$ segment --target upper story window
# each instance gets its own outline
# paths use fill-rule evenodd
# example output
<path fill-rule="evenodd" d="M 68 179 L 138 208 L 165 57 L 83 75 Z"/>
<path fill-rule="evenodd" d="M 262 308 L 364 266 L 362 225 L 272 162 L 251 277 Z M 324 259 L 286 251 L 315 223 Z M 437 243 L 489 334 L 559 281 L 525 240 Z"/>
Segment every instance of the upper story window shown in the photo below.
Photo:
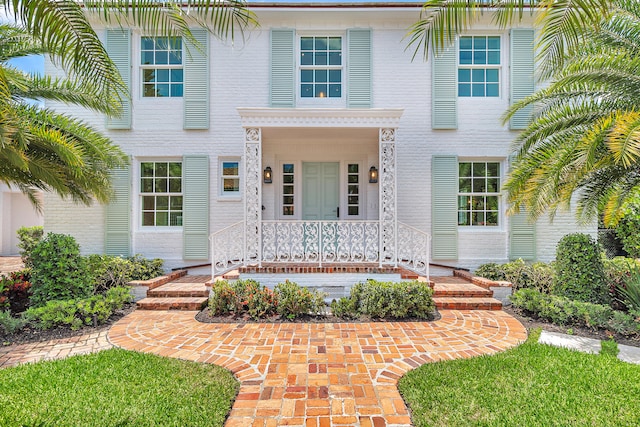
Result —
<path fill-rule="evenodd" d="M 144 97 L 183 97 L 183 68 L 182 39 L 179 37 L 141 37 L 141 60 L 142 80 L 143 88 L 142 92 Z"/>
<path fill-rule="evenodd" d="M 182 181 L 182 162 L 142 162 L 140 168 L 140 186 L 142 210 L 142 226 L 182 226 L 183 208 Z"/>
<path fill-rule="evenodd" d="M 458 226 L 499 226 L 500 174 L 500 162 L 459 162 L 458 218 Z"/>
<path fill-rule="evenodd" d="M 500 48 L 501 40 L 500 36 L 461 36 L 459 40 L 458 81 L 458 96 L 463 97 L 496 97 L 500 96 L 499 90 L 500 82 L 500 69 L 501 55 Z"/>
<path fill-rule="evenodd" d="M 315 36 L 302 36 L 300 40 L 300 55 L 299 59 L 300 73 L 300 98 L 342 98 L 343 87 L 342 83 L 343 79 L 342 37 L 338 36 L 323 37 Z"/>

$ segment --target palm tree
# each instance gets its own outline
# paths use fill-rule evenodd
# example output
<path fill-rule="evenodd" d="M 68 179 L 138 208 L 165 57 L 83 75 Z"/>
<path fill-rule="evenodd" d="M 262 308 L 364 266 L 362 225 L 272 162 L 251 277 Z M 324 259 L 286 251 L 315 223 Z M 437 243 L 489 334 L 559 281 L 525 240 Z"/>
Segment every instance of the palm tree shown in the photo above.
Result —
<path fill-rule="evenodd" d="M 640 4 L 637 0 L 616 1 L 616 13 L 600 23 L 596 30 L 585 32 L 586 38 L 566 60 L 566 64 L 556 76 L 552 84 L 511 107 L 507 113 L 506 119 L 520 108 L 534 104 L 537 110 L 531 124 L 516 138 L 515 145 L 517 155 L 511 175 L 505 186 L 513 212 L 524 206 L 534 219 L 549 210 L 553 213 L 558 207 L 568 205 L 574 195 L 578 197 L 578 217 L 586 221 L 595 218 L 599 212 L 604 212 L 605 225 L 614 225 L 624 213 L 623 206 L 637 195 L 640 188 Z"/>
<path fill-rule="evenodd" d="M 111 192 L 109 170 L 124 164 L 125 158 L 121 150 L 108 139 L 80 121 L 31 104 L 30 99 L 47 99 L 76 104 L 113 116 L 121 112 L 121 96 L 129 96 L 117 70 L 90 24 L 88 16 L 115 25 L 131 25 L 165 34 L 178 34 L 194 41 L 188 26 L 196 25 L 206 28 L 219 37 L 232 39 L 250 25 L 256 25 L 255 17 L 245 6 L 244 0 L 167 0 L 160 2 L 153 0 L 100 1 L 52 0 L 0 0 L 0 4 L 21 26 L 0 26 L 0 181 L 17 186 L 39 207 L 34 190 L 52 191 L 88 205 L 94 200 L 108 202 Z M 25 75 L 8 64 L 9 59 L 31 54 L 47 54 L 52 61 L 66 71 L 68 79 L 54 79 Z"/>
<path fill-rule="evenodd" d="M 526 14 L 535 15 L 536 25 L 540 30 L 540 36 L 537 42 L 540 53 L 538 59 L 541 66 L 541 77 L 546 78 L 563 65 L 565 54 L 574 51 L 589 30 L 597 27 L 603 19 L 614 13 L 617 0 L 428 0 L 424 3 L 419 20 L 410 29 L 408 34 L 409 46 L 414 48 L 414 56 L 421 55 L 428 60 L 430 50 L 438 50 L 452 42 L 455 35 L 469 29 L 485 14 L 491 15 L 494 22 L 502 28 L 522 19 Z"/>
<path fill-rule="evenodd" d="M 9 60 L 27 55 L 48 53 L 44 47 L 22 28 L 10 25 L 0 25 L 0 180 L 10 185 L 16 185 L 39 208 L 36 190 L 50 191 L 88 205 L 94 198 L 103 203 L 109 199 L 110 191 L 109 169 L 126 164 L 127 159 L 123 152 L 107 138 L 80 121 L 54 112 L 30 101 L 36 99 L 47 99 L 80 105 L 110 115 L 119 110 L 119 100 L 114 96 L 106 98 L 98 95 L 101 89 L 88 83 L 26 74 L 10 65 Z"/>

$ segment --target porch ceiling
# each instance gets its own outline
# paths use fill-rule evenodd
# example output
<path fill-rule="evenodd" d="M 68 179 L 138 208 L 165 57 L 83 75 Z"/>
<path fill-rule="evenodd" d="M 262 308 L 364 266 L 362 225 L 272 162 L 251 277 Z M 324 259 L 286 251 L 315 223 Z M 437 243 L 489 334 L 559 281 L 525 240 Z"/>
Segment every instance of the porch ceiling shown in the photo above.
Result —
<path fill-rule="evenodd" d="M 325 128 L 329 127 L 336 128 L 397 128 L 404 110 L 400 109 L 357 109 L 335 108 L 248 108 L 241 107 L 237 108 L 243 127 L 256 127 L 260 128 L 273 127 L 306 127 Z"/>

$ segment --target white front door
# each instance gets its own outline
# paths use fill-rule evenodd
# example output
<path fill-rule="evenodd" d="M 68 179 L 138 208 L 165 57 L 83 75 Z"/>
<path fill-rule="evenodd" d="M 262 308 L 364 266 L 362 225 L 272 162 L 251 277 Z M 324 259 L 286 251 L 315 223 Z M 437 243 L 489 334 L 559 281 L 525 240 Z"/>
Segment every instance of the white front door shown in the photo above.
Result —
<path fill-rule="evenodd" d="M 339 215 L 339 163 L 335 162 L 305 162 L 302 164 L 303 180 L 303 200 L 302 219 L 309 220 L 336 220 Z"/>

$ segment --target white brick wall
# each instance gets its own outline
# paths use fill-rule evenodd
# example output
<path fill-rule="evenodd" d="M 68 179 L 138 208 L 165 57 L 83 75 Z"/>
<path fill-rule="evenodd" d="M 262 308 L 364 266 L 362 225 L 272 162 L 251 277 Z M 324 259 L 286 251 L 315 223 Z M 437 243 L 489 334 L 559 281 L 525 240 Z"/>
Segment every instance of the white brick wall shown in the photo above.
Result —
<path fill-rule="evenodd" d="M 108 135 L 133 157 L 135 165 L 143 159 L 179 158 L 186 154 L 209 154 L 211 170 L 211 207 L 210 230 L 215 231 L 241 220 L 244 215 L 244 199 L 226 200 L 219 198 L 218 163 L 220 157 L 241 157 L 243 153 L 243 131 L 236 107 L 268 107 L 269 89 L 269 28 L 294 28 L 306 34 L 322 34 L 329 31 L 345 34 L 347 28 L 372 28 L 372 91 L 374 108 L 404 108 L 397 134 L 397 172 L 399 220 L 427 232 L 431 232 L 431 156 L 437 154 L 452 154 L 468 158 L 506 159 L 515 133 L 502 126 L 500 118 L 508 103 L 508 73 L 509 53 L 508 32 L 491 27 L 488 18 L 473 29 L 476 34 L 497 34 L 502 36 L 502 52 L 501 97 L 484 99 L 460 98 L 458 104 L 458 129 L 454 131 L 431 130 L 431 65 L 418 58 L 412 60 L 412 49 L 406 50 L 406 30 L 418 17 L 418 8 L 366 9 L 349 10 L 332 8 L 309 11 L 293 10 L 272 10 L 256 9 L 261 27 L 234 43 L 211 39 L 211 84 L 210 129 L 205 131 L 182 131 L 182 99 L 140 99 L 140 73 L 136 63 L 139 57 L 139 34 L 133 35 L 133 126 L 131 131 L 107 131 Z M 263 137 L 263 166 L 270 165 L 276 174 L 280 161 L 293 156 L 300 160 L 324 159 L 337 161 L 360 156 L 365 170 L 377 163 L 377 129 L 373 130 L 369 145 L 357 145 L 348 137 L 340 137 L 340 131 L 331 131 L 326 142 L 321 131 L 286 129 Z M 45 226 L 48 230 L 75 234 L 85 252 L 101 252 L 104 244 L 103 207 L 77 207 L 48 196 Z M 498 230 L 461 230 L 458 238 L 459 260 L 449 263 L 471 268 L 488 261 L 505 261 L 508 256 L 508 220 L 504 219 Z M 182 260 L 182 235 L 180 231 L 148 232 L 139 226 L 138 201 L 135 196 L 133 206 L 133 248 L 135 252 L 166 258 L 169 266 L 189 264 Z M 543 259 L 552 258 L 559 235 L 578 230 L 570 216 L 559 216 L 553 226 L 542 222 L 537 230 L 538 254 Z M 278 191 L 274 184 L 263 187 L 264 218 L 274 218 Z M 377 186 L 366 184 L 367 218 L 378 218 Z M 60 110 L 70 111 L 104 131 L 103 119 L 87 111 L 51 104 Z M 297 155 L 286 141 L 292 141 L 305 146 Z M 134 172 L 133 195 L 138 193 L 137 172 Z M 588 227 L 588 231 L 595 233 L 595 227 Z"/>

